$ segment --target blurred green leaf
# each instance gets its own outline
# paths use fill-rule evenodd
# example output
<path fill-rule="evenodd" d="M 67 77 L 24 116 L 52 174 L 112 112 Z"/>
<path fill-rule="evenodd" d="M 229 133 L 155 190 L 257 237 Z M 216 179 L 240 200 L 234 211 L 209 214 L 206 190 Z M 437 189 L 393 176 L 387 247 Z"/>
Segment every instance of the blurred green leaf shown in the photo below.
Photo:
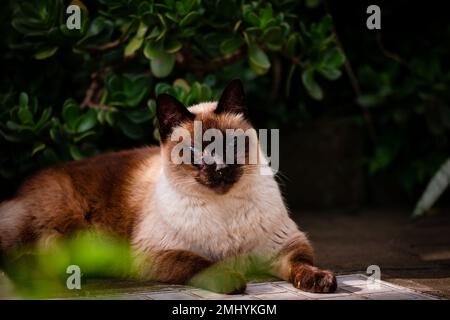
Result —
<path fill-rule="evenodd" d="M 342 74 L 340 70 L 339 69 L 329 68 L 323 67 L 325 68 L 322 68 L 318 69 L 318 72 L 327 79 L 330 80 L 334 80 L 338 79 L 341 75 Z"/>
<path fill-rule="evenodd" d="M 222 53 L 222 54 L 227 55 L 234 53 L 244 45 L 244 40 L 243 38 L 238 36 L 239 35 L 235 35 L 225 40 L 220 44 L 220 49 Z"/>
<path fill-rule="evenodd" d="M 118 119 L 117 124 L 118 126 L 125 135 L 130 138 L 135 140 L 139 139 L 143 137 L 144 133 L 142 129 L 139 125 L 132 122 L 127 118 L 123 117 L 122 117 Z"/>
<path fill-rule="evenodd" d="M 158 78 L 163 78 L 169 75 L 171 72 L 175 64 L 175 56 L 172 54 L 166 53 L 162 53 L 162 54 L 150 60 L 150 67 L 153 75 Z"/>
<path fill-rule="evenodd" d="M 180 41 L 173 37 L 169 38 L 167 38 L 164 44 L 164 50 L 168 53 L 175 53 L 181 49 L 182 47 L 182 45 Z"/>
<path fill-rule="evenodd" d="M 249 63 L 251 67 L 256 74 L 262 74 L 266 73 L 269 69 L 271 65 L 269 60 L 265 52 L 261 49 L 255 45 L 251 45 L 249 48 L 248 57 L 249 55 Z"/>
<path fill-rule="evenodd" d="M 179 26 L 182 28 L 192 24 L 198 19 L 201 17 L 201 14 L 198 12 L 193 11 L 188 14 L 180 21 Z"/>
<path fill-rule="evenodd" d="M 312 69 L 308 69 L 303 72 L 302 77 L 302 81 L 310 96 L 315 99 L 318 100 L 322 100 L 323 98 L 323 92 L 319 85 L 317 83 L 314 78 L 314 70 Z"/>
<path fill-rule="evenodd" d="M 126 57 L 128 57 L 132 55 L 139 49 L 140 49 L 143 43 L 145 35 L 149 27 L 142 22 L 141 22 L 137 31 L 134 37 L 133 37 L 125 48 L 125 52 L 124 53 Z"/>
<path fill-rule="evenodd" d="M 59 47 L 48 47 L 50 48 L 46 48 L 42 49 L 35 54 L 35 58 L 38 60 L 41 60 L 46 59 L 52 56 L 57 52 L 58 48 Z"/>
<path fill-rule="evenodd" d="M 92 129 L 93 128 L 94 128 L 97 123 L 97 115 L 95 110 L 94 109 L 90 109 L 90 110 L 81 116 L 77 121 L 77 131 L 78 133 L 82 133 Z"/>
<path fill-rule="evenodd" d="M 38 143 L 33 149 L 31 153 L 31 156 L 33 156 L 39 152 L 45 149 L 46 145 L 43 143 Z"/>

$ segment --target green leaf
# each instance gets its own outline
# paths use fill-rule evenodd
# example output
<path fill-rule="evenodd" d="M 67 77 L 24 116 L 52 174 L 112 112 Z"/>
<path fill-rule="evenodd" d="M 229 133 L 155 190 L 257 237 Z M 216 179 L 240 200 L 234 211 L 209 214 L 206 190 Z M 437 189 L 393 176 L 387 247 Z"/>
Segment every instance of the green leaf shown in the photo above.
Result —
<path fill-rule="evenodd" d="M 49 132 L 50 136 L 53 141 L 57 143 L 61 143 L 62 137 L 60 132 L 59 127 L 52 127 Z"/>
<path fill-rule="evenodd" d="M 41 130 L 46 126 L 47 122 L 50 118 L 52 110 L 50 107 L 45 109 L 44 110 L 41 115 L 35 126 L 36 131 L 40 131 Z"/>
<path fill-rule="evenodd" d="M 290 57 L 295 56 L 296 52 L 297 40 L 297 35 L 295 34 L 291 34 L 288 38 L 288 39 L 285 46 L 285 53 Z"/>
<path fill-rule="evenodd" d="M 122 117 L 118 119 L 117 124 L 117 125 L 124 134 L 128 137 L 134 140 L 137 140 L 142 138 L 144 134 L 144 133 L 140 125 L 132 123 L 128 118 Z"/>
<path fill-rule="evenodd" d="M 32 130 L 32 127 L 25 125 L 21 125 L 16 123 L 16 122 L 9 120 L 6 123 L 7 128 L 11 129 L 9 130 L 18 131 L 27 130 Z"/>
<path fill-rule="evenodd" d="M 97 115 L 95 110 L 94 109 L 90 109 L 90 110 L 80 117 L 77 122 L 77 133 L 82 133 L 87 131 L 91 129 L 96 126 L 97 122 Z"/>
<path fill-rule="evenodd" d="M 143 43 L 143 38 L 135 36 L 135 37 L 132 38 L 125 48 L 124 53 L 126 57 L 132 56 L 142 45 Z"/>
<path fill-rule="evenodd" d="M 372 175 L 373 174 L 387 167 L 393 160 L 395 155 L 391 148 L 388 147 L 383 145 L 381 145 L 376 147 L 374 154 L 370 160 L 369 165 L 369 171 Z"/>
<path fill-rule="evenodd" d="M 318 30 L 317 30 L 322 37 L 324 37 L 327 33 L 331 31 L 332 25 L 332 19 L 330 15 L 326 15 L 324 16 L 323 16 L 319 23 L 318 28 Z"/>
<path fill-rule="evenodd" d="M 292 64 L 289 70 L 289 71 L 286 82 L 286 86 L 285 93 L 286 97 L 289 97 L 290 95 L 291 88 L 292 84 L 292 79 L 295 72 L 297 66 L 296 64 Z"/>
<path fill-rule="evenodd" d="M 157 42 L 155 41 L 147 41 L 145 46 L 144 49 L 144 54 L 147 59 L 154 59 L 159 56 L 163 54 L 163 50 L 162 41 Z"/>
<path fill-rule="evenodd" d="M 20 107 L 18 111 L 18 116 L 21 122 L 21 123 L 29 125 L 34 123 L 33 119 L 33 115 L 26 105 L 25 107 Z"/>
<path fill-rule="evenodd" d="M 262 35 L 262 41 L 265 43 L 281 43 L 283 40 L 282 36 L 282 32 L 281 28 L 277 26 L 273 26 L 266 29 L 264 31 Z"/>
<path fill-rule="evenodd" d="M 36 60 L 43 60 L 48 58 L 52 56 L 57 52 L 58 48 L 59 47 L 53 46 L 55 47 L 47 47 L 38 51 L 34 56 Z"/>
<path fill-rule="evenodd" d="M 72 158 L 72 159 L 76 160 L 80 160 L 85 158 L 78 147 L 79 146 L 74 145 L 70 145 L 69 147 L 69 151 Z"/>
<path fill-rule="evenodd" d="M 182 43 L 175 38 L 171 37 L 166 39 L 165 38 L 164 46 L 164 50 L 168 53 L 175 53 L 181 49 L 182 47 Z"/>
<path fill-rule="evenodd" d="M 334 48 L 330 50 L 325 54 L 324 60 L 322 64 L 326 67 L 331 68 L 338 69 L 344 64 L 345 60 L 345 55 L 339 50 L 335 48 Z"/>
<path fill-rule="evenodd" d="M 97 35 L 103 31 L 106 25 L 106 20 L 104 17 L 100 16 L 99 16 L 92 20 L 92 21 L 89 26 L 88 30 L 85 36 L 85 40 L 87 38 L 93 37 Z"/>
<path fill-rule="evenodd" d="M 150 67 L 153 75 L 158 78 L 162 78 L 168 76 L 171 72 L 175 64 L 175 56 L 176 55 L 172 54 L 165 53 L 153 59 L 151 59 L 150 63 Z"/>
<path fill-rule="evenodd" d="M 29 97 L 28 99 L 28 94 L 24 92 L 22 92 L 19 97 L 19 105 L 21 108 L 25 108 L 28 107 Z"/>
<path fill-rule="evenodd" d="M 310 69 L 305 70 L 302 75 L 302 81 L 310 96 L 315 99 L 318 100 L 322 100 L 323 98 L 323 92 L 319 85 L 317 83 L 314 78 L 314 70 L 310 68 Z"/>
<path fill-rule="evenodd" d="M 132 55 L 142 46 L 146 32 L 147 32 L 148 28 L 143 22 L 141 22 L 138 29 L 136 34 L 135 35 L 130 41 L 125 48 L 125 49 L 124 53 L 126 57 L 128 57 Z"/>
<path fill-rule="evenodd" d="M 201 100 L 201 92 L 202 90 L 201 85 L 200 83 L 196 81 L 192 85 L 190 93 L 190 101 L 191 103 L 198 102 Z"/>
<path fill-rule="evenodd" d="M 269 23 L 269 22 L 273 20 L 273 12 L 271 4 L 269 4 L 271 3 L 267 4 L 265 8 L 259 11 L 260 27 L 264 29 Z"/>
<path fill-rule="evenodd" d="M 197 12 L 194 11 L 189 13 L 180 21 L 179 25 L 182 29 L 183 28 L 189 25 L 194 23 L 197 19 L 201 17 L 201 13 Z"/>
<path fill-rule="evenodd" d="M 269 69 L 271 65 L 269 60 L 265 52 L 257 46 L 252 44 L 249 48 L 248 57 L 250 66 L 256 74 L 261 75 L 266 73 Z"/>
<path fill-rule="evenodd" d="M 173 83 L 173 87 L 178 87 L 182 88 L 185 92 L 189 92 L 191 89 L 191 88 L 188 82 L 184 79 L 178 78 Z"/>
<path fill-rule="evenodd" d="M 222 54 L 227 55 L 231 54 L 235 52 L 242 47 L 244 43 L 244 39 L 241 37 L 237 35 L 234 36 L 223 41 L 220 45 L 220 50 Z"/>
<path fill-rule="evenodd" d="M 3 136 L 4 139 L 10 142 L 12 142 L 17 143 L 22 141 L 20 137 L 19 136 L 15 136 L 13 135 L 7 134 L 1 130 L 0 131 L 0 135 Z"/>
<path fill-rule="evenodd" d="M 147 35 L 146 39 L 153 39 L 159 37 L 159 36 L 161 33 L 161 32 L 158 26 L 155 26 L 152 30 L 149 35 Z"/>
<path fill-rule="evenodd" d="M 155 87 L 155 95 L 157 96 L 163 93 L 168 93 L 172 87 L 168 84 L 163 82 L 158 82 Z"/>
<path fill-rule="evenodd" d="M 31 156 L 33 156 L 37 153 L 43 150 L 44 148 L 45 150 L 46 145 L 43 143 L 38 143 L 33 149 L 31 153 Z"/>
<path fill-rule="evenodd" d="M 329 68 L 321 68 L 317 71 L 327 79 L 330 80 L 334 80 L 338 79 L 341 75 L 341 71 L 339 69 Z"/>
<path fill-rule="evenodd" d="M 81 113 L 80 109 L 76 102 L 74 100 L 70 99 L 66 100 L 63 106 L 62 115 L 63 119 L 67 124 L 70 129 L 75 130 L 76 124 L 77 121 Z"/>
<path fill-rule="evenodd" d="M 78 135 L 73 139 L 76 143 L 80 141 L 89 136 L 95 135 L 97 133 L 94 131 L 88 131 L 83 133 L 79 135 Z"/>
<path fill-rule="evenodd" d="M 125 115 L 128 119 L 134 123 L 138 124 L 143 123 L 148 121 L 152 118 L 152 114 L 150 110 L 148 108 L 144 108 L 144 109 L 137 110 L 133 110 L 125 113 Z"/>
<path fill-rule="evenodd" d="M 152 99 L 148 101 L 147 106 L 150 112 L 151 116 L 151 118 L 154 118 L 156 114 L 156 101 L 153 99 Z"/>

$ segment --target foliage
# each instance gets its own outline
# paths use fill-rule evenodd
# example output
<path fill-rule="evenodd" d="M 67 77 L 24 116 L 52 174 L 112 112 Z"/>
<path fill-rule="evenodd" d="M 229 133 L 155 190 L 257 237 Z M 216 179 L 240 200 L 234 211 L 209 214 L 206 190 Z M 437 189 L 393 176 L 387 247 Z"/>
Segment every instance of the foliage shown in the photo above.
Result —
<path fill-rule="evenodd" d="M 72 266 L 78 266 L 80 271 L 81 289 L 85 286 L 86 280 L 90 278 L 123 278 L 132 279 L 136 278 L 137 272 L 133 260 L 133 253 L 128 242 L 112 235 L 98 232 L 84 231 L 73 235 L 69 238 L 60 238 L 34 248 L 23 247 L 12 250 L 6 255 L 2 267 L 5 272 L 13 282 L 17 293 L 26 298 L 37 298 L 60 297 L 68 294 L 66 281 L 73 272 L 67 267 Z M 80 290 L 74 290 L 79 294 L 85 293 Z"/>
<path fill-rule="evenodd" d="M 314 99 L 321 100 L 325 95 L 317 79 L 336 80 L 341 74 L 340 70 L 345 59 L 343 54 L 336 46 L 331 17 L 325 13 L 313 18 L 307 14 L 320 3 L 313 1 L 300 2 L 289 0 L 266 1 L 208 0 L 102 0 L 95 2 L 52 0 L 11 1 L 3 19 L 4 39 L 2 45 L 6 50 L 2 56 L 4 67 L 11 76 L 5 76 L 0 87 L 0 132 L 1 138 L 0 173 L 4 180 L 19 177 L 35 168 L 63 160 L 80 159 L 107 150 L 143 144 L 157 138 L 154 98 L 161 92 L 171 93 L 187 105 L 217 98 L 220 89 L 232 78 L 239 77 L 248 83 L 260 79 L 270 79 L 270 72 L 281 73 L 278 66 L 282 61 L 287 88 L 300 85 Z M 69 30 L 65 24 L 69 16 L 65 11 L 69 4 L 79 5 L 82 13 L 81 29 Z M 301 74 L 302 83 L 291 82 L 295 74 Z M 261 90 L 260 84 L 255 90 Z"/>
<path fill-rule="evenodd" d="M 390 168 L 396 168 L 395 172 L 406 191 L 412 192 L 416 186 L 424 184 L 439 168 L 448 156 L 450 131 L 450 95 L 448 89 L 450 85 L 450 74 L 442 63 L 446 55 L 445 51 L 440 52 L 436 50 L 423 59 L 416 57 L 406 60 L 389 61 L 384 70 L 376 72 L 373 68 L 367 65 L 362 66 L 359 71 L 359 78 L 366 92 L 358 97 L 357 102 L 361 107 L 377 114 L 376 122 L 379 137 L 368 165 L 369 172 L 373 173 Z"/>
<path fill-rule="evenodd" d="M 14 293 L 18 294 L 23 298 L 44 298 L 55 297 L 59 298 L 69 295 L 89 295 L 95 288 L 95 280 L 91 286 L 90 280 L 97 279 L 105 279 L 112 281 L 121 279 L 133 282 L 142 281 L 138 268 L 143 260 L 146 267 L 152 264 L 151 258 L 144 256 L 133 250 L 127 240 L 104 232 L 90 230 L 75 233 L 68 237 L 55 238 L 31 248 L 27 247 L 16 248 L 5 254 L 2 268 L 14 285 Z M 188 284 L 216 292 L 229 293 L 245 286 L 246 281 L 260 281 L 274 278 L 270 274 L 270 264 L 267 257 L 252 255 L 245 255 L 229 258 L 217 263 L 196 275 Z M 67 283 L 74 284 L 74 278 L 69 276 L 76 274 L 68 266 L 76 266 L 80 272 L 80 290 L 67 290 Z"/>
<path fill-rule="evenodd" d="M 317 118 L 342 116 L 354 118 L 368 129 L 365 169 L 371 174 L 386 172 L 400 181 L 405 190 L 414 195 L 433 175 L 448 157 L 450 129 L 448 43 L 449 29 L 445 19 L 439 18 L 439 7 L 431 6 L 417 9 L 421 19 L 431 10 L 433 19 L 415 27 L 402 20 L 402 8 L 412 8 L 405 0 L 383 5 L 383 25 L 393 21 L 404 32 L 378 32 L 361 29 L 361 4 L 344 9 L 333 1 L 317 0 L 276 0 L 272 1 L 218 0 L 102 0 L 96 1 L 70 0 L 8 0 L 0 14 L 0 39 L 2 80 L 0 84 L 0 178 L 2 186 L 9 186 L 11 181 L 17 181 L 37 168 L 61 161 L 84 158 L 98 153 L 157 142 L 154 98 L 163 91 L 173 94 L 188 105 L 202 101 L 215 99 L 228 81 L 234 78 L 242 78 L 249 96 L 252 120 L 258 126 L 294 129 Z M 68 30 L 66 8 L 71 4 L 79 5 L 82 13 L 80 30 Z"/>

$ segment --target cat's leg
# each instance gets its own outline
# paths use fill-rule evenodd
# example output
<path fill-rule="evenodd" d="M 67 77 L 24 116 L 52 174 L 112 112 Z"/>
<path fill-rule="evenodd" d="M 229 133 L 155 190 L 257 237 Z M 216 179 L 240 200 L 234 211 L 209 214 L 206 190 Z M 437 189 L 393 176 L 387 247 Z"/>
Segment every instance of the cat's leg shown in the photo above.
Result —
<path fill-rule="evenodd" d="M 189 251 L 183 250 L 161 250 L 159 251 L 153 251 L 142 259 L 142 255 L 138 260 L 138 266 L 141 276 L 146 279 L 176 284 L 186 284 L 216 292 L 231 294 L 235 294 L 244 292 L 246 288 L 246 282 L 242 275 L 211 260 L 205 257 Z"/>
<path fill-rule="evenodd" d="M 274 273 L 281 278 L 292 283 L 294 287 L 305 291 L 317 293 L 331 293 L 336 291 L 337 287 L 337 283 L 336 278 L 333 272 L 319 269 L 313 265 L 313 251 L 311 246 L 305 236 L 302 234 L 287 242 L 281 249 L 277 255 L 273 263 Z"/>

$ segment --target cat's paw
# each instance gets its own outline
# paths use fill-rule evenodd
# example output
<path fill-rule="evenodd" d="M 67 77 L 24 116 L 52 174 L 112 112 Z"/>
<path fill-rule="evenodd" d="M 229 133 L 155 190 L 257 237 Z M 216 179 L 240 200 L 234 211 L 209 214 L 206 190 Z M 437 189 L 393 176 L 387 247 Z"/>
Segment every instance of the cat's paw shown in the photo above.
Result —
<path fill-rule="evenodd" d="M 219 293 L 228 294 L 238 294 L 243 293 L 246 289 L 246 281 L 243 276 L 239 273 L 230 269 L 208 269 L 196 275 L 190 280 L 188 284 L 196 287 Z"/>
<path fill-rule="evenodd" d="M 307 265 L 302 265 L 292 269 L 291 274 L 291 281 L 293 286 L 301 290 L 316 293 L 332 293 L 336 291 L 337 287 L 337 281 L 335 276 L 333 272 L 319 269 L 315 267 Z"/>

